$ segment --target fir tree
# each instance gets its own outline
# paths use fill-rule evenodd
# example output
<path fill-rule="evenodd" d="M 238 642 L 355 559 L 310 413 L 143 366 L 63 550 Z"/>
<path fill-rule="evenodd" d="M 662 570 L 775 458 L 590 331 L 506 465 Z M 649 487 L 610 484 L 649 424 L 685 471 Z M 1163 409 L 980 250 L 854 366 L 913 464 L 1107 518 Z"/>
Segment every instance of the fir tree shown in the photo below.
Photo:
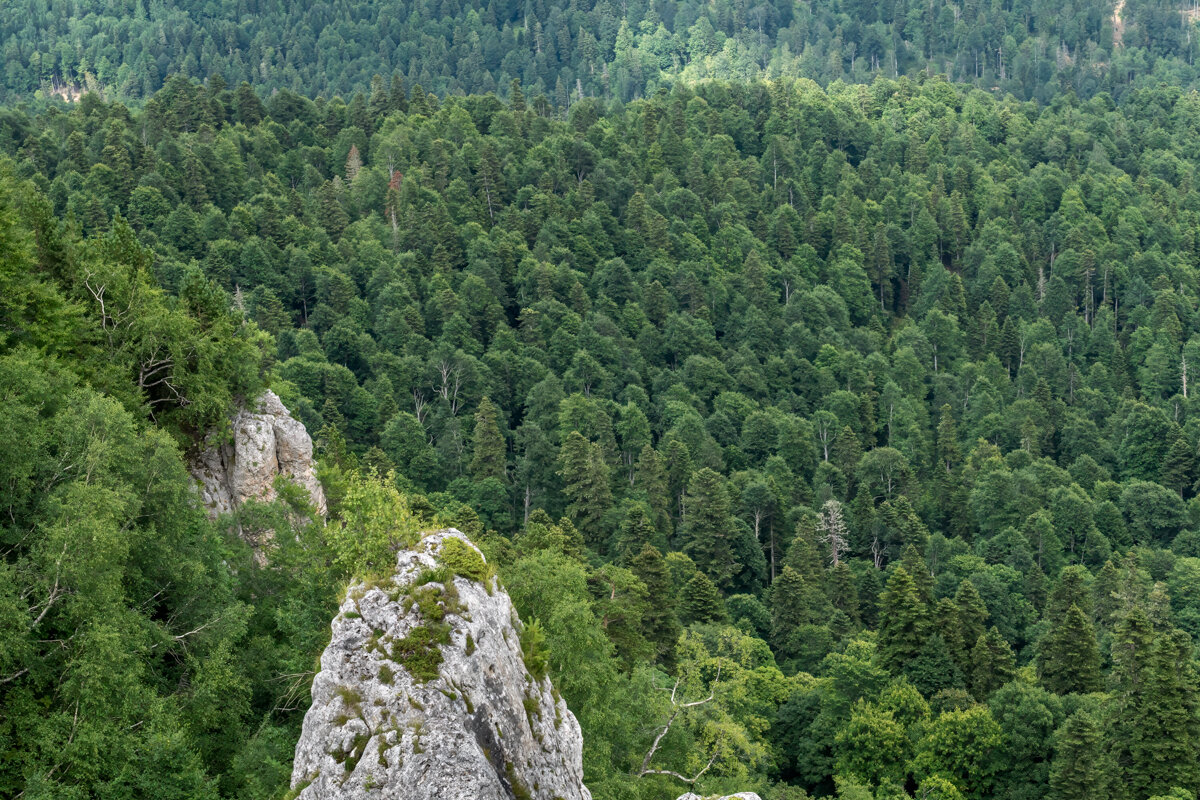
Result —
<path fill-rule="evenodd" d="M 684 552 L 691 556 L 698 568 L 712 578 L 715 584 L 723 587 L 728 586 L 735 570 L 732 543 L 733 526 L 729 499 L 723 480 L 719 474 L 711 469 L 705 468 L 696 472 L 689 484 L 685 503 L 687 510 L 683 533 L 684 539 Z"/>
<path fill-rule="evenodd" d="M 971 651 L 970 660 L 970 678 L 972 694 L 982 702 L 995 691 L 1016 677 L 1015 657 L 1011 647 L 994 626 L 985 633 L 980 635 Z"/>
<path fill-rule="evenodd" d="M 831 569 L 829 581 L 829 598 L 834 608 L 846 614 L 850 621 L 856 624 L 860 621 L 860 613 L 858 591 L 854 575 L 848 563 L 843 561 Z"/>
<path fill-rule="evenodd" d="M 646 585 L 648 602 L 642 616 L 643 636 L 654 646 L 657 660 L 669 673 L 674 667 L 675 647 L 682 629 L 673 603 L 670 599 L 670 575 L 661 551 L 649 544 L 645 544 L 631 562 L 631 571 Z"/>
<path fill-rule="evenodd" d="M 634 488 L 643 493 L 653 516 L 655 528 L 664 534 L 670 534 L 670 501 L 666 468 L 663 457 L 649 444 L 644 444 L 638 456 L 634 476 Z"/>
<path fill-rule="evenodd" d="M 697 572 L 684 586 L 681 592 L 679 614 L 680 620 L 685 624 L 723 621 L 726 617 L 724 605 L 715 583 L 702 572 Z"/>
<path fill-rule="evenodd" d="M 1071 715 L 1055 735 L 1057 745 L 1049 779 L 1052 800 L 1093 800 L 1105 796 L 1105 785 L 1106 775 L 1102 765 L 1102 732 L 1096 719 L 1085 710 L 1080 710 Z"/>
<path fill-rule="evenodd" d="M 634 558 L 640 554 L 646 546 L 653 546 L 659 538 L 644 504 L 637 502 L 629 503 L 626 513 L 618 530 L 616 541 L 616 554 L 623 562 Z"/>
<path fill-rule="evenodd" d="M 612 503 L 608 468 L 599 445 L 588 441 L 577 431 L 572 431 L 564 442 L 560 452 L 560 471 L 564 484 L 564 493 L 568 500 L 567 513 L 590 547 L 599 549 L 607 539 L 602 522 Z"/>
<path fill-rule="evenodd" d="M 475 425 L 473 435 L 473 443 L 474 453 L 469 468 L 472 479 L 478 482 L 488 478 L 495 478 L 502 481 L 506 479 L 505 443 L 497 422 L 498 410 L 488 397 L 484 396 L 480 401 L 475 416 Z"/>
<path fill-rule="evenodd" d="M 880 598 L 880 620 L 877 651 L 881 666 L 895 674 L 899 673 L 906 665 L 920 655 L 928 638 L 929 626 L 929 609 L 922 600 L 917 587 L 905 566 L 897 566 Z"/>
<path fill-rule="evenodd" d="M 1072 604 L 1059 620 L 1052 621 L 1051 628 L 1038 644 L 1038 672 L 1044 686 L 1051 691 L 1060 694 L 1095 692 L 1101 688 L 1100 660 L 1094 627 L 1078 605 Z"/>
<path fill-rule="evenodd" d="M 987 607 L 972 582 L 964 579 L 959 586 L 954 599 L 956 610 L 957 634 L 964 646 L 958 662 L 966 673 L 970 653 L 976 642 L 986 631 L 986 624 L 989 614 Z"/>
<path fill-rule="evenodd" d="M 1166 456 L 1160 467 L 1159 482 L 1163 485 L 1176 491 L 1182 497 L 1186 489 L 1190 489 L 1193 485 L 1196 460 L 1195 450 L 1183 435 L 1177 437 L 1167 452 Z"/>
<path fill-rule="evenodd" d="M 1191 639 L 1185 632 L 1171 629 L 1156 636 L 1146 671 L 1145 706 L 1135 710 L 1143 720 L 1152 721 L 1151 730 L 1144 730 L 1131 746 L 1132 761 L 1127 779 L 1136 786 L 1145 786 L 1144 794 L 1167 794 L 1175 787 L 1186 787 L 1189 796 L 1194 796 L 1200 787 L 1200 760 L 1196 757 L 1200 749 L 1200 698 Z"/>

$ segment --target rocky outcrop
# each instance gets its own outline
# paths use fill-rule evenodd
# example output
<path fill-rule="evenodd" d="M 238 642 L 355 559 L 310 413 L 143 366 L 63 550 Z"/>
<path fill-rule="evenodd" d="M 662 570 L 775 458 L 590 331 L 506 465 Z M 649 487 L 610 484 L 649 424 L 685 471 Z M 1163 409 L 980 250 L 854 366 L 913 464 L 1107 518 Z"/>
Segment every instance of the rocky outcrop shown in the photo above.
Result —
<path fill-rule="evenodd" d="M 199 483 L 201 502 L 211 517 L 232 511 L 251 499 L 268 502 L 276 498 L 275 478 L 282 475 L 298 484 L 307 491 L 313 505 L 322 516 L 326 513 L 326 499 L 315 473 L 312 440 L 301 422 L 292 417 L 276 394 L 268 390 L 256 400 L 250 409 L 241 409 L 231 421 L 232 441 L 219 442 L 211 435 L 204 449 L 191 461 L 190 470 Z"/>
<path fill-rule="evenodd" d="M 352 584 L 332 625 L 332 640 L 323 654 L 295 755 L 291 786 L 301 800 L 557 800 L 591 800 L 582 778 L 582 738 L 579 725 L 548 679 L 534 629 L 523 627 L 508 596 L 498 584 L 480 552 L 457 530 L 449 529 L 426 536 L 415 549 L 399 553 L 396 574 L 380 582 Z"/>
<path fill-rule="evenodd" d="M 680 796 L 677 800 L 761 800 L 760 796 L 753 792 L 744 792 L 717 798 L 705 798 L 690 792 Z"/>

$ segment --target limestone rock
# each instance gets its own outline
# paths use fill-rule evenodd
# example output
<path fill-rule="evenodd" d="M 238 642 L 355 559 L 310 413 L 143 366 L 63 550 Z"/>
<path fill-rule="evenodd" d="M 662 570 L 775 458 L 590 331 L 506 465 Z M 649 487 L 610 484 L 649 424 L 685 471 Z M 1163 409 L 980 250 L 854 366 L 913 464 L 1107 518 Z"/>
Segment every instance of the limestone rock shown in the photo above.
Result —
<path fill-rule="evenodd" d="M 743 792 L 738 794 L 729 795 L 718 798 L 706 798 L 690 792 L 680 796 L 677 800 L 761 800 L 760 796 L 753 792 Z"/>
<path fill-rule="evenodd" d="M 332 624 L 332 639 L 322 656 L 296 751 L 291 783 L 300 800 L 555 800 L 591 800 L 582 778 L 582 738 L 579 725 L 547 677 L 531 676 L 522 654 L 522 625 L 508 596 L 488 570 L 481 554 L 458 530 L 450 529 L 425 536 L 416 549 L 400 552 L 395 575 L 377 584 L 353 583 Z"/>
<path fill-rule="evenodd" d="M 303 425 L 288 412 L 277 395 L 268 390 L 256 400 L 252 409 L 242 409 L 231 419 L 232 442 L 218 443 L 211 436 L 205 448 L 191 461 L 190 470 L 199 483 L 201 502 L 211 517 L 232 511 L 251 498 L 268 502 L 276 497 L 274 483 L 276 476 L 284 475 L 307 491 L 315 508 L 323 516 L 326 512 L 326 500 L 315 472 L 312 441 Z"/>

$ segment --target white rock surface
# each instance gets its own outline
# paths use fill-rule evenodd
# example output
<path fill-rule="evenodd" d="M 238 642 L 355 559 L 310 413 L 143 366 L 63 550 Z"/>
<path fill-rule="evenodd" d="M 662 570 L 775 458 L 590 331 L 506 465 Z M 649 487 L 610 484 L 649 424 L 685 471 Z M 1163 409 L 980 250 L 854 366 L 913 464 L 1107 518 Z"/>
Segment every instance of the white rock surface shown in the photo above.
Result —
<path fill-rule="evenodd" d="M 717 798 L 705 798 L 699 795 L 692 793 L 687 793 L 681 796 L 676 800 L 761 800 L 760 796 L 753 792 L 744 792 Z"/>
<path fill-rule="evenodd" d="M 450 580 L 453 590 L 435 581 L 414 589 L 416 578 L 437 566 L 444 541 L 456 537 L 478 552 L 460 531 L 449 529 L 426 536 L 415 551 L 400 552 L 395 576 L 378 585 L 352 584 L 332 625 L 332 640 L 322 656 L 296 752 L 291 782 L 300 800 L 506 800 L 527 797 L 537 800 L 591 800 L 582 776 L 582 738 L 579 725 L 547 677 L 536 681 L 525 668 L 520 641 L 522 626 L 508 596 L 491 577 L 490 586 L 458 575 Z M 444 620 L 451 628 L 437 677 L 425 682 L 413 678 L 397 653 L 397 643 L 428 622 L 411 599 L 414 591 L 441 592 Z"/>
<path fill-rule="evenodd" d="M 326 500 L 315 472 L 312 440 L 301 422 L 292 417 L 277 395 L 268 390 L 256 400 L 252 409 L 241 409 L 232 420 L 232 442 L 218 443 L 211 440 L 190 464 L 192 475 L 199 481 L 201 501 L 211 518 L 232 511 L 251 498 L 267 502 L 276 498 L 274 483 L 276 476 L 284 475 L 307 491 L 315 508 L 323 516 L 326 512 Z"/>

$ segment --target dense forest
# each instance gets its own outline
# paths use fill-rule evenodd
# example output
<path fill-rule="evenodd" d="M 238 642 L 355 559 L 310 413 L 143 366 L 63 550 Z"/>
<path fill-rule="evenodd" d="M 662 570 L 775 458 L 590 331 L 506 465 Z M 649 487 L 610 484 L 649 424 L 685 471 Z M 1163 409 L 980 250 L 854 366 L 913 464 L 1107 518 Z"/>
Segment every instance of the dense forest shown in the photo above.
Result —
<path fill-rule="evenodd" d="M 5 71 L 0 80 L 0 100 L 25 99 L 36 92 L 71 97 L 90 89 L 121 98 L 149 98 L 171 74 L 200 80 L 219 75 L 231 86 L 246 81 L 260 88 L 343 95 L 369 90 L 375 74 L 396 74 L 439 95 L 506 91 L 510 81 L 519 78 L 530 94 L 544 93 L 562 107 L 580 97 L 631 99 L 701 79 L 740 81 L 804 76 L 823 83 L 933 73 L 983 88 L 1046 101 L 1068 91 L 1086 98 L 1104 90 L 1118 99 L 1133 86 L 1196 85 L 1200 13 L 1195 0 L 1114 0 L 1056 3 L 1039 0 L 936 2 L 929 0 L 814 0 L 802 3 L 779 0 L 697 2 L 580 0 L 559 4 L 538 0 L 347 0 L 303 3 L 274 0 L 117 0 L 100 4 L 77 0 L 10 0 L 0 6 L 0 33 Z"/>
<path fill-rule="evenodd" d="M 642 59 L 657 30 L 754 30 L 762 18 L 764 66 L 743 77 L 658 86 L 598 44 L 595 76 L 557 14 L 593 16 L 602 31 L 608 6 L 485 10 L 496 21 L 492 41 L 462 32 L 464 52 L 481 48 L 477 73 L 451 62 L 402 64 L 368 91 L 310 98 L 287 87 L 352 87 L 380 69 L 375 53 L 327 71 L 313 43 L 299 60 L 283 61 L 255 82 L 174 78 L 134 108 L 88 92 L 77 102 L 12 107 L 0 113 L 0 796 L 35 798 L 283 798 L 317 659 L 347 580 L 383 569 L 415 530 L 453 523 L 491 558 L 523 618 L 539 621 L 551 675 L 584 729 L 587 785 L 597 798 L 676 798 L 689 785 L 668 774 L 639 774 L 676 688 L 713 701 L 686 710 L 654 753 L 653 768 L 698 777 L 696 790 L 759 791 L 768 800 L 1195 798 L 1200 790 L 1200 94 L 1184 87 L 1101 79 L 1090 90 L 1055 94 L 1069 70 L 1006 85 L 1023 97 L 952 83 L 924 69 L 909 47 L 893 79 L 883 55 L 915 39 L 921 13 L 677 6 L 675 17 L 631 7 Z M 9 89 L 28 91 L 59 69 L 94 62 L 98 82 L 148 94 L 172 65 L 167 52 L 234 79 L 284 4 L 241 4 L 227 47 L 180 23 L 163 3 L 134 8 L 113 36 L 67 2 L 19 16 L 16 2 L 0 11 L 5 26 L 43 25 L 8 49 L 59 34 L 99 50 L 94 56 L 60 50 L 46 72 L 6 53 Z M 231 408 L 269 386 L 315 436 L 330 520 L 319 520 L 296 491 L 211 523 L 196 504 L 184 460 Z M 851 18 L 890 37 L 876 68 L 839 51 L 818 58 L 871 81 L 759 80 L 794 35 L 800 59 Z M 1104 38 L 1107 22 L 1028 16 L 1020 46 Z M 1164 23 L 1162 63 L 1187 78 L 1187 30 Z M 474 22 L 485 13 L 448 4 L 394 23 L 435 28 L 439 17 Z M 265 563 L 244 542 L 246 530 L 276 531 Z M 1125 30 L 1130 55 L 1156 16 Z M 970 46 L 953 38 L 926 46 L 968 57 Z"/>

